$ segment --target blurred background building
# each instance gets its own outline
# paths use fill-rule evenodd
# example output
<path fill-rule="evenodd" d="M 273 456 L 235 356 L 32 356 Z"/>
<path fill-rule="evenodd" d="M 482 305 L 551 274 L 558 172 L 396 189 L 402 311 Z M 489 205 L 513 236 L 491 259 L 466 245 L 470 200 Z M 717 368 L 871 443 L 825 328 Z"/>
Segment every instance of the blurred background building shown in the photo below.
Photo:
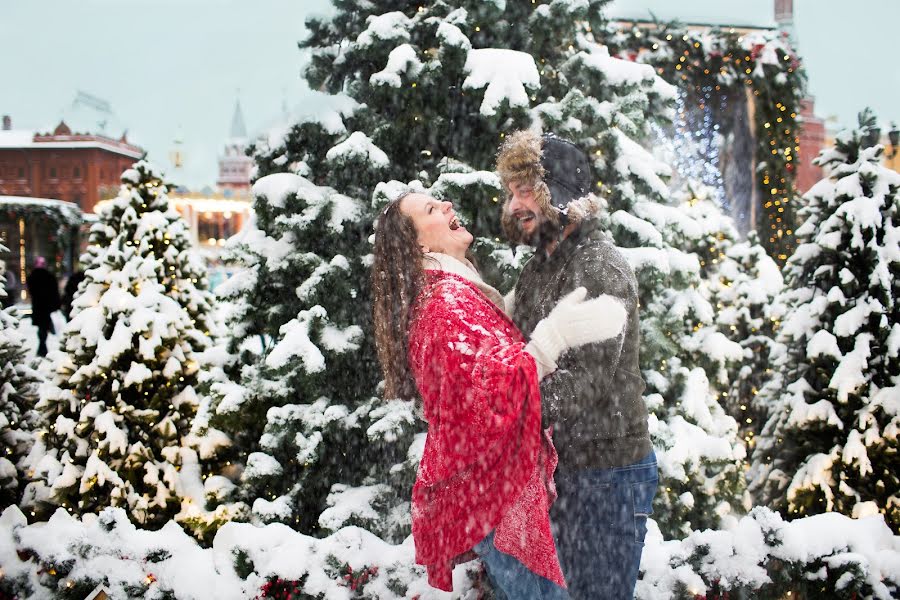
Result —
<path fill-rule="evenodd" d="M 15 297 L 17 301 L 26 301 L 25 279 L 37 256 L 44 256 L 62 282 L 78 268 L 78 258 L 86 246 L 90 225 L 95 221 L 98 208 L 116 196 L 119 190 L 121 173 L 147 154 L 142 147 L 128 140 L 127 131 L 118 121 L 109 103 L 79 90 L 72 103 L 63 110 L 57 125 L 50 131 L 15 129 L 12 115 L 3 115 L 0 133 L 0 243 L 5 247 L 0 256 L 16 280 Z M 210 267 L 210 279 L 213 286 L 230 274 L 219 257 L 224 241 L 238 231 L 250 214 L 250 177 L 253 161 L 246 153 L 249 141 L 240 104 L 236 101 L 229 135 L 222 143 L 215 183 L 197 190 L 178 185 L 181 168 L 189 158 L 176 136 L 168 165 L 163 164 L 167 179 L 173 186 L 169 194 L 173 207 L 187 220 L 194 241 Z"/>

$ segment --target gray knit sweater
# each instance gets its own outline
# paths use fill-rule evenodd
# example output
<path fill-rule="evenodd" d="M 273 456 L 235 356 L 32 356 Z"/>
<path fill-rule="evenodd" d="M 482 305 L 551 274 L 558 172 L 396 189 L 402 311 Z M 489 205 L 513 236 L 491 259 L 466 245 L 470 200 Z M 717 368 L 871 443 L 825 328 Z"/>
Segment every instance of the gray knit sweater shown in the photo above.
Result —
<path fill-rule="evenodd" d="M 562 242 L 550 256 L 539 250 L 525 266 L 516 286 L 513 320 L 528 337 L 538 322 L 547 316 L 561 298 L 579 286 L 587 287 L 589 297 L 609 294 L 623 300 L 629 319 L 619 337 L 567 351 L 558 359 L 558 370 L 543 380 L 541 386 L 545 423 L 553 426 L 553 439 L 559 455 L 559 470 L 625 466 L 643 459 L 651 450 L 647 422 L 648 414 L 642 395 L 645 385 L 639 367 L 640 340 L 637 286 L 635 275 L 623 256 L 601 231 L 597 220 L 588 220 Z"/>

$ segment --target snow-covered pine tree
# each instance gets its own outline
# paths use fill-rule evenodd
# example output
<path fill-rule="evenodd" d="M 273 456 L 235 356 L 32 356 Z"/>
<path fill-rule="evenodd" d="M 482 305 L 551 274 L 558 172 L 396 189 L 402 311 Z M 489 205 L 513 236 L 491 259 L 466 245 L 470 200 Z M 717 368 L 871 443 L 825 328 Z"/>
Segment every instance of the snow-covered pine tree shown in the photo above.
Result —
<path fill-rule="evenodd" d="M 123 173 L 119 196 L 101 211 L 99 220 L 91 229 L 89 243 L 93 250 L 84 256 L 85 276 L 53 363 L 52 381 L 42 388 L 38 407 L 48 427 L 29 459 L 34 479 L 28 486 L 23 502 L 38 511 L 60 506 L 77 513 L 94 512 L 108 505 L 127 507 L 134 520 L 150 527 L 164 523 L 178 512 L 183 498 L 191 495 L 182 483 L 179 472 L 183 464 L 196 464 L 194 451 L 182 446 L 198 404 L 194 390 L 199 366 L 196 355 L 208 346 L 207 317 L 212 299 L 206 288 L 205 269 L 193 250 L 187 225 L 169 203 L 162 173 L 142 160 Z"/>
<path fill-rule="evenodd" d="M 672 199 L 653 195 L 636 199 L 630 209 L 609 210 L 610 232 L 638 275 L 642 334 L 641 362 L 647 385 L 645 398 L 651 411 L 651 433 L 660 466 L 660 485 L 653 515 L 666 537 L 680 537 L 695 529 L 719 527 L 720 519 L 743 504 L 745 446 L 739 441 L 737 421 L 725 412 L 720 402 L 729 386 L 728 374 L 735 362 L 742 359 L 741 347 L 716 328 L 716 310 L 709 298 L 708 280 L 703 277 L 709 250 L 709 232 L 702 214 L 693 215 L 690 203 L 678 203 L 678 193 Z M 707 209 L 722 214 L 710 203 Z"/>
<path fill-rule="evenodd" d="M 758 234 L 752 229 L 745 240 L 735 243 L 726 249 L 711 282 L 712 300 L 717 309 L 716 323 L 720 331 L 743 348 L 743 359 L 728 371 L 729 387 L 722 403 L 726 411 L 738 421 L 741 437 L 747 445 L 751 456 L 755 446 L 755 442 L 768 416 L 768 407 L 758 395 L 763 386 L 772 376 L 771 358 L 776 344 L 775 320 L 771 315 L 772 304 L 784 285 L 780 269 L 759 242 Z"/>
<path fill-rule="evenodd" d="M 368 11 L 341 5 L 329 23 L 312 20 L 306 45 L 315 50 L 306 76 L 312 87 L 345 92 L 340 112 L 298 122 L 283 139 L 258 148 L 259 176 L 287 171 L 304 177 L 262 178 L 257 184 L 257 229 L 244 235 L 266 251 L 255 253 L 250 243 L 237 250 L 249 275 L 225 290 L 246 317 L 237 320 L 230 347 L 234 357 L 228 367 L 234 387 L 212 402 L 213 420 L 229 431 L 226 414 L 246 404 L 263 416 L 258 427 L 245 430 L 234 457 L 247 465 L 242 476 L 244 497 L 253 503 L 257 518 L 290 522 L 304 531 L 331 530 L 348 523 L 364 524 L 388 539 L 400 539 L 408 530 L 408 497 L 421 443 L 413 444 L 413 409 L 409 399 L 376 399 L 379 374 L 372 341 L 367 279 L 369 244 L 375 213 L 369 206 L 376 184 L 388 175 L 406 181 L 421 179 L 438 194 L 455 195 L 470 223 L 479 223 L 494 236 L 481 241 L 487 252 L 511 253 L 494 239 L 499 235 L 499 186 L 493 173 L 477 173 L 470 165 L 447 158 L 446 145 L 464 145 L 467 136 L 456 120 L 479 121 L 478 104 L 461 90 L 470 43 L 452 23 L 466 17 L 465 9 L 446 20 L 409 11 L 414 19 L 388 8 Z M 298 337 L 294 330 L 281 329 L 289 323 L 309 323 L 309 352 L 321 352 L 321 362 L 305 363 L 286 347 Z M 401 43 L 427 34 L 428 64 L 424 66 L 411 46 Z M 293 250 L 286 264 L 276 264 L 269 251 L 278 241 Z M 500 136 L 495 131 L 489 144 L 476 147 L 489 167 Z M 344 346 L 335 346 L 334 331 L 344 332 Z M 387 518 L 373 517 L 372 504 L 378 505 Z M 283 185 L 299 187 L 285 197 L 279 189 Z M 526 109 L 517 106 L 518 121 L 525 124 Z M 340 204 L 336 222 L 329 222 L 332 207 Z M 321 206 L 322 218 L 303 219 Z M 454 69 L 440 70 L 441 58 Z M 253 500 L 264 489 L 269 496 Z M 454 11 L 444 6 L 443 18 Z"/>
<path fill-rule="evenodd" d="M 34 409 L 37 398 L 37 387 L 40 381 L 39 373 L 27 362 L 25 341 L 18 329 L 18 320 L 10 309 L 0 310 L 0 505 L 6 506 L 18 503 L 22 489 L 18 463 L 31 451 L 35 429 L 38 423 L 38 416 Z M 6 268 L 5 262 L 0 261 L 0 281 L 4 280 Z M 6 291 L 0 285 L 0 298 L 6 298 Z M 0 254 L 8 250 L 0 243 Z"/>
<path fill-rule="evenodd" d="M 256 150 L 261 174 L 289 171 L 360 201 L 370 224 L 383 200 L 399 190 L 398 181 L 406 181 L 454 201 L 472 230 L 481 236 L 475 244 L 486 278 L 505 291 L 513 283 L 521 258 L 502 244 L 499 226 L 499 204 L 504 194 L 492 172 L 495 152 L 508 131 L 531 126 L 554 131 L 577 142 L 594 158 L 599 191 L 610 199 L 610 226 L 639 273 L 644 311 L 647 368 L 665 480 L 660 498 L 660 512 L 671 516 L 667 532 L 717 524 L 713 505 L 734 503 L 740 496 L 742 447 L 736 440 L 737 425 L 722 412 L 703 364 L 721 366 L 725 344 L 709 344 L 717 332 L 696 325 L 712 323 L 713 309 L 698 291 L 699 259 L 678 249 L 679 227 L 693 220 L 673 205 L 662 177 L 669 170 L 641 147 L 650 119 L 666 119 L 675 91 L 659 79 L 651 67 L 612 58 L 591 31 L 603 31 L 602 1 L 576 2 L 557 0 L 548 4 L 485 2 L 422 2 L 399 8 L 395 3 L 373 2 L 363 6 L 339 3 L 333 15 L 309 21 L 310 36 L 301 44 L 312 51 L 306 74 L 310 87 L 350 96 L 340 113 L 299 122 L 281 139 L 270 140 Z M 364 150 L 369 165 L 352 173 L 333 160 L 343 143 Z M 383 161 L 376 173 L 396 181 L 377 188 L 351 184 L 358 174 L 368 178 L 368 170 Z M 320 241 L 304 233 L 297 237 L 302 252 Z M 354 311 L 368 311 L 359 295 Z M 265 331 L 276 340 L 278 331 L 271 323 Z M 257 297 L 258 292 L 247 288 L 245 297 Z M 698 435 L 709 443 L 695 444 Z M 282 319 L 296 316 L 287 310 Z"/>
<path fill-rule="evenodd" d="M 761 392 L 773 410 L 759 439 L 753 467 L 752 489 L 758 500 L 795 517 L 835 510 L 855 517 L 881 512 L 896 533 L 900 528 L 900 460 L 898 436 L 900 424 L 900 175 L 880 165 L 883 148 L 871 139 L 876 117 L 868 110 L 860 114 L 859 127 L 837 135 L 835 148 L 824 150 L 817 160 L 829 175 L 808 191 L 803 224 L 796 233 L 803 241 L 786 266 L 786 289 L 778 300 L 782 313 L 773 314 L 781 321 L 778 339 L 785 347 L 775 355 L 773 369 L 779 373 Z"/>
<path fill-rule="evenodd" d="M 397 418 L 399 426 L 413 421 L 411 403 L 383 403 L 375 398 L 378 368 L 374 353 L 362 332 L 371 329 L 366 284 L 371 222 L 361 201 L 295 174 L 283 173 L 261 177 L 253 187 L 256 221 L 229 242 L 229 249 L 244 269 L 223 285 L 223 298 L 234 303 L 228 349 L 231 355 L 224 368 L 231 380 L 214 385 L 209 420 L 234 438 L 233 459 L 241 465 L 239 497 L 251 504 L 253 517 L 264 522 L 281 521 L 311 534 L 332 528 L 333 519 L 320 517 L 347 490 L 367 486 L 368 499 L 377 505 L 386 491 L 371 475 L 381 464 L 403 461 L 412 434 L 395 459 L 391 458 L 391 444 L 379 444 L 382 433 L 371 428 L 384 417 Z M 386 161 L 361 133 L 329 153 L 329 159 L 357 176 L 342 183 L 345 190 L 358 192 L 357 184 L 374 186 L 376 180 L 366 178 L 366 170 L 378 172 Z M 368 523 L 367 504 L 356 503 L 360 514 L 345 514 L 344 522 Z"/>
<path fill-rule="evenodd" d="M 682 209 L 701 227 L 700 234 L 679 244 L 680 248 L 692 251 L 700 257 L 701 289 L 716 310 L 712 326 L 729 340 L 740 345 L 742 350 L 732 346 L 728 348 L 723 360 L 708 367 L 716 369 L 720 402 L 726 413 L 737 421 L 741 438 L 751 450 L 766 418 L 765 408 L 758 400 L 757 395 L 764 382 L 770 378 L 770 356 L 774 343 L 774 322 L 768 314 L 775 296 L 782 288 L 782 276 L 778 266 L 760 243 L 756 230 L 748 232 L 747 239 L 740 241 L 732 218 L 726 215 L 715 201 L 712 188 L 689 180 L 684 189 L 675 195 L 683 199 Z"/>
<path fill-rule="evenodd" d="M 232 480 L 234 472 L 231 437 L 210 423 L 212 402 L 226 392 L 229 381 L 224 369 L 232 357 L 227 349 L 228 337 L 223 327 L 225 323 L 235 324 L 231 318 L 234 312 L 234 306 L 219 297 L 207 319 L 214 327 L 210 333 L 210 345 L 196 356 L 200 366 L 195 387 L 198 398 L 197 410 L 192 420 L 190 431 L 183 439 L 184 445 L 193 450 L 195 455 L 186 454 L 187 461 L 182 466 L 182 482 L 191 490 L 190 501 L 182 503 L 182 510 L 173 518 L 204 544 L 210 544 L 221 525 L 234 520 L 246 520 L 249 514 L 249 507 L 236 498 L 237 487 Z M 226 477 L 221 473 L 231 474 L 232 478 Z"/>

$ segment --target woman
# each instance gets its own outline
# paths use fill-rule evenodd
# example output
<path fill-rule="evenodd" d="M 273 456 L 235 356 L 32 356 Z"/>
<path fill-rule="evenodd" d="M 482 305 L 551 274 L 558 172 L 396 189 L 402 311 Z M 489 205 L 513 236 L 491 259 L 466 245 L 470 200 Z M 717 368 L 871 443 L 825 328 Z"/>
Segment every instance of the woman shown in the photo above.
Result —
<path fill-rule="evenodd" d="M 420 398 L 429 430 L 413 490 L 412 514 L 417 563 L 426 565 L 431 586 L 450 591 L 452 565 L 479 556 L 496 586 L 510 598 L 567 598 L 565 586 L 550 529 L 548 510 L 553 499 L 552 476 L 557 459 L 549 438 L 541 429 L 539 380 L 556 369 L 556 359 L 568 348 L 616 336 L 624 325 L 625 309 L 610 296 L 585 301 L 583 288 L 566 297 L 535 329 L 531 341 L 526 341 L 503 311 L 503 297 L 481 279 L 465 255 L 474 237 L 459 222 L 450 203 L 410 192 L 386 206 L 376 228 L 372 277 L 376 343 L 385 379 L 385 397 Z"/>

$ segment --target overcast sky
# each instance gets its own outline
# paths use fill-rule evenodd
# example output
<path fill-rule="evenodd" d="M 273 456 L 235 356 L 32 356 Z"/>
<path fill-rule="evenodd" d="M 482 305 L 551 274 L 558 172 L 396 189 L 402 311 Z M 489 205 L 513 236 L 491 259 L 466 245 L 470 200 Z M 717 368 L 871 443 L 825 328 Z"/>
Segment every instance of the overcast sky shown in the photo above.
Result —
<path fill-rule="evenodd" d="M 299 75 L 304 58 L 296 46 L 307 14 L 327 10 L 328 0 L 0 0 L 0 114 L 10 114 L 15 129 L 53 128 L 80 89 L 109 102 L 118 121 L 129 130 L 129 137 L 150 151 L 150 159 L 167 166 L 169 152 L 180 129 L 188 159 L 180 182 L 196 187 L 213 184 L 217 173 L 216 158 L 229 132 L 235 100 L 240 97 L 248 129 L 254 134 L 279 121 L 285 104 L 293 111 L 314 111 L 316 107 Z M 863 105 L 871 105 L 884 123 L 900 119 L 900 69 L 896 64 L 900 0 L 796 0 L 798 46 L 809 75 L 809 82 L 820 116 L 834 115 L 841 124 L 850 124 Z M 652 11 L 661 19 L 767 25 L 773 22 L 772 0 L 615 0 L 610 10 L 614 16 L 645 17 Z"/>

